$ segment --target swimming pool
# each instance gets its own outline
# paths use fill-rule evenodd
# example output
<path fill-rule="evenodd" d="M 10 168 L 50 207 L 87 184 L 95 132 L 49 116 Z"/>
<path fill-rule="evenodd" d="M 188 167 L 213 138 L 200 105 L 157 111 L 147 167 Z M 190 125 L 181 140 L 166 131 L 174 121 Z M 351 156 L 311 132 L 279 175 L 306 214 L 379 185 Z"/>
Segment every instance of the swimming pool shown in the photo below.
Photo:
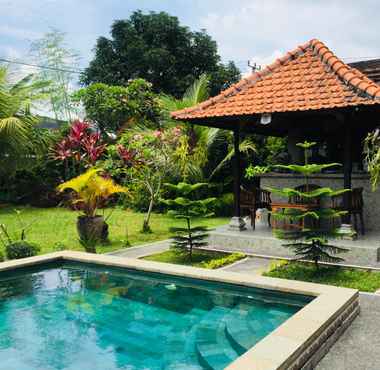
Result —
<path fill-rule="evenodd" d="M 247 351 L 317 299 L 315 295 L 299 294 L 271 290 L 197 278 L 152 271 L 144 271 L 117 266 L 103 265 L 58 259 L 0 273 L 0 370 L 61 370 L 178 369 L 224 369 Z"/>

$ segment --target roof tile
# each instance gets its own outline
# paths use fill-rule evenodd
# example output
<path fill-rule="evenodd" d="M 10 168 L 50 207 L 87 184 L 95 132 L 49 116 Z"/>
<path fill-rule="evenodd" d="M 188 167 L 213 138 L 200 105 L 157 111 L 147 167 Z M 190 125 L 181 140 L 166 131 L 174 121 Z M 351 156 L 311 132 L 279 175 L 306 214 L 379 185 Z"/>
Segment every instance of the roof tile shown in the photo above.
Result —
<path fill-rule="evenodd" d="M 348 66 L 340 60 L 319 40 L 314 39 L 281 57 L 261 71 L 243 79 L 220 94 L 194 107 L 171 113 L 173 117 L 177 119 L 187 120 L 208 117 L 235 115 L 249 115 L 267 112 L 299 111 L 337 107 L 376 104 L 380 103 L 380 86 L 371 80 L 356 69 Z"/>

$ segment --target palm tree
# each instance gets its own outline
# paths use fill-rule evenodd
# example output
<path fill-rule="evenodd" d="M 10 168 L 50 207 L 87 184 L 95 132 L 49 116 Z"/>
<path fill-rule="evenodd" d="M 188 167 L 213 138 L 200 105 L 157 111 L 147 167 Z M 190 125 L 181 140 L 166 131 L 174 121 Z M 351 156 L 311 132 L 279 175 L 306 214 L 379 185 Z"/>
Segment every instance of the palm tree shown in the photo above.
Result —
<path fill-rule="evenodd" d="M 231 160 L 234 155 L 232 132 L 215 128 L 211 128 L 199 125 L 186 125 L 187 135 L 183 140 L 180 152 L 180 164 L 182 168 L 182 174 L 185 180 L 200 181 L 207 179 L 209 180 Z M 176 99 L 170 96 L 166 95 L 161 96 L 161 103 L 165 110 L 169 112 L 191 107 L 204 101 L 209 97 L 209 79 L 206 74 L 202 74 L 187 90 L 181 99 Z M 245 154 L 249 154 L 256 151 L 255 144 L 249 139 L 244 139 L 240 145 L 240 151 Z M 214 169 L 206 171 L 206 166 L 213 154 L 219 153 L 219 158 L 222 151 L 224 155 Z M 173 120 L 167 119 L 169 125 L 173 124 Z M 225 148 L 227 143 L 227 154 Z"/>
<path fill-rule="evenodd" d="M 11 84 L 8 70 L 4 67 L 0 67 L 0 170 L 3 174 L 12 172 L 27 162 L 31 155 L 37 154 L 44 146 L 43 137 L 36 135 L 35 127 L 38 122 L 38 118 L 31 113 L 31 107 L 34 102 L 43 100 L 46 96 L 45 90 L 49 83 L 40 81 L 35 82 L 32 74 L 28 75 L 17 82 Z"/>

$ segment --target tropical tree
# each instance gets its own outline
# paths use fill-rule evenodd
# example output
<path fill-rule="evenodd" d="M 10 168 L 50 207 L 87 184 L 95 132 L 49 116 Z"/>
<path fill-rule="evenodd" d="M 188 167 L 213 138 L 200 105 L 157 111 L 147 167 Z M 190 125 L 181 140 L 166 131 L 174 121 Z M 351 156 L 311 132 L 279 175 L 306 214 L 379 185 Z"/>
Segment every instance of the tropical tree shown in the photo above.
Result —
<path fill-rule="evenodd" d="M 151 130 L 131 131 L 124 134 L 116 147 L 118 155 L 123 162 L 126 172 L 127 182 L 137 186 L 136 189 L 137 192 L 145 191 L 148 195 L 148 205 L 143 222 L 142 229 L 142 233 L 151 232 L 150 223 L 151 214 L 160 196 L 163 183 L 168 180 L 169 174 L 172 179 L 176 177 L 177 165 L 173 159 L 175 155 L 181 135 L 181 130 L 175 127 L 171 129 L 161 130 Z"/>
<path fill-rule="evenodd" d="M 45 81 L 36 81 L 34 75 L 30 74 L 16 82 L 12 83 L 7 68 L 0 66 L 0 173 L 9 175 L 19 168 L 21 168 L 27 164 L 37 155 L 43 152 L 46 148 L 48 144 L 48 135 L 38 135 L 36 127 L 38 119 L 31 111 L 32 106 L 37 102 L 43 101 L 47 97 L 44 91 L 50 84 Z"/>
<path fill-rule="evenodd" d="M 215 128 L 211 128 L 199 125 L 192 125 L 182 124 L 184 134 L 182 138 L 177 153 L 182 175 L 185 181 L 200 181 L 206 179 L 210 180 L 219 171 L 230 162 L 234 155 L 233 138 L 231 132 Z M 162 105 L 167 113 L 167 124 L 171 125 L 175 124 L 168 118 L 170 112 L 193 106 L 205 100 L 209 97 L 209 89 L 210 79 L 206 74 L 202 74 L 186 91 L 181 99 L 176 99 L 168 95 L 162 95 L 161 98 Z M 256 146 L 250 138 L 241 141 L 239 149 L 243 153 L 247 155 L 256 151 Z M 211 157 L 215 166 L 209 166 Z M 177 126 L 178 122 L 174 122 Z"/>
<path fill-rule="evenodd" d="M 42 68 L 38 73 L 38 78 L 44 81 L 50 81 L 49 94 L 50 109 L 54 112 L 55 118 L 67 121 L 71 121 L 74 117 L 78 110 L 73 103 L 70 97 L 72 87 L 77 77 L 76 69 L 80 59 L 78 52 L 67 47 L 65 40 L 66 34 L 56 29 L 53 29 L 46 33 L 43 37 L 32 42 L 30 49 L 30 53 L 33 60 L 38 64 L 48 68 Z"/>
<path fill-rule="evenodd" d="M 195 218 L 212 216 L 210 209 L 211 205 L 215 202 L 216 198 L 194 199 L 196 191 L 209 185 L 205 183 L 190 184 L 181 182 L 176 185 L 172 184 L 165 184 L 167 188 L 175 194 L 175 199 L 163 199 L 162 202 L 166 204 L 170 209 L 169 214 L 175 218 L 184 221 L 185 225 L 182 227 L 173 227 L 169 229 L 173 234 L 173 239 L 172 248 L 179 253 L 184 253 L 188 254 L 190 262 L 192 261 L 192 257 L 193 249 L 196 248 L 204 247 L 208 244 L 206 240 L 208 236 L 208 228 L 204 226 L 193 226 L 192 223 Z"/>
<path fill-rule="evenodd" d="M 179 19 L 164 12 L 152 12 L 145 14 L 140 11 L 135 11 L 128 19 L 115 21 L 111 28 L 111 38 L 101 37 L 97 40 L 94 58 L 82 76 L 82 82 L 87 85 L 98 82 L 114 85 L 127 85 L 130 79 L 142 78 L 153 84 L 154 91 L 180 97 L 197 76 L 206 73 L 210 75 L 211 83 L 211 94 L 215 95 L 222 89 L 227 87 L 240 79 L 240 72 L 233 62 L 223 64 L 217 50 L 217 44 L 205 31 L 195 32 L 180 24 Z"/>
<path fill-rule="evenodd" d="M 161 112 L 157 95 L 153 93 L 151 84 L 142 79 L 136 79 L 128 82 L 126 86 L 113 86 L 102 83 L 95 83 L 90 85 L 75 92 L 72 96 L 74 101 L 81 102 L 85 109 L 87 118 L 96 124 L 99 129 L 103 132 L 116 132 L 122 129 L 141 127 L 146 127 L 155 128 L 159 126 L 159 121 Z"/>

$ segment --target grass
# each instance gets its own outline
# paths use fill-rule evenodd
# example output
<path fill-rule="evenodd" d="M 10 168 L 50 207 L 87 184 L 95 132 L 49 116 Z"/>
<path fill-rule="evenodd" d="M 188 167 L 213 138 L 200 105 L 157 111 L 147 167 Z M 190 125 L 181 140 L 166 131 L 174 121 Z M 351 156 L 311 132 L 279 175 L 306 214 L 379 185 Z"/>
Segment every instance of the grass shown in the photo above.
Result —
<path fill-rule="evenodd" d="M 167 251 L 162 252 L 141 258 L 150 261 L 162 262 L 176 264 L 213 269 L 222 267 L 233 263 L 245 257 L 245 255 L 240 253 L 236 253 L 230 254 L 221 252 L 194 250 L 193 253 L 192 263 L 190 260 L 188 254 L 179 253 L 171 249 Z"/>
<path fill-rule="evenodd" d="M 44 208 L 22 207 L 5 207 L 0 209 L 0 223 L 5 224 L 11 235 L 19 235 L 20 229 L 19 221 L 16 214 L 15 209 L 21 211 L 20 218 L 25 225 L 29 225 L 26 234 L 28 241 L 38 244 L 41 248 L 40 254 L 46 253 L 57 250 L 59 243 L 61 249 L 80 250 L 84 248 L 79 244 L 76 228 L 76 218 L 80 213 L 63 208 Z M 109 225 L 110 243 L 103 246 L 101 245 L 97 246 L 98 253 L 107 253 L 127 246 L 126 243 L 127 238 L 126 235 L 128 229 L 128 240 L 132 246 L 155 241 L 162 240 L 169 238 L 169 228 L 173 226 L 178 226 L 179 221 L 172 218 L 164 214 L 153 214 L 151 220 L 152 233 L 146 234 L 142 234 L 140 231 L 142 227 L 144 214 L 118 208 L 112 209 L 108 209 L 104 210 L 105 217 L 109 217 L 107 221 Z M 196 221 L 196 225 L 205 225 L 211 228 L 224 224 L 228 222 L 228 218 L 209 218 Z"/>
<path fill-rule="evenodd" d="M 352 269 L 328 266 L 321 266 L 318 272 L 313 265 L 304 263 L 293 263 L 285 264 L 272 268 L 269 272 L 264 273 L 265 276 L 287 279 L 318 283 L 356 289 L 366 292 L 374 292 L 380 288 L 380 273 L 368 270 Z"/>

